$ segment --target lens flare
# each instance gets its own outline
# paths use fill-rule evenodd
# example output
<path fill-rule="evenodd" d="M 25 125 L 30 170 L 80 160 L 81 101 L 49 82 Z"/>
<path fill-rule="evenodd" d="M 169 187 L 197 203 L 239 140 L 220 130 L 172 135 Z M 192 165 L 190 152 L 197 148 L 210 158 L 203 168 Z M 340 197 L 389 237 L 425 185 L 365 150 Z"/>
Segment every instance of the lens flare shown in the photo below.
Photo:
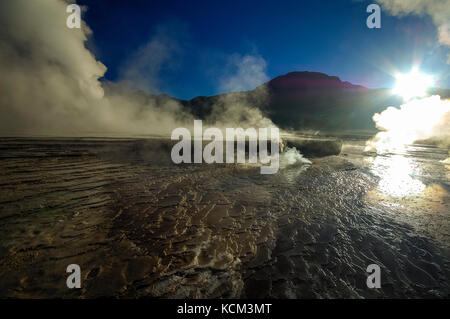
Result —
<path fill-rule="evenodd" d="M 392 93 L 402 96 L 406 101 L 411 99 L 414 97 L 422 97 L 426 95 L 427 89 L 431 87 L 434 83 L 433 77 L 429 75 L 421 73 L 417 69 L 413 69 L 410 73 L 404 74 L 398 74 L 396 77 L 396 83 Z"/>

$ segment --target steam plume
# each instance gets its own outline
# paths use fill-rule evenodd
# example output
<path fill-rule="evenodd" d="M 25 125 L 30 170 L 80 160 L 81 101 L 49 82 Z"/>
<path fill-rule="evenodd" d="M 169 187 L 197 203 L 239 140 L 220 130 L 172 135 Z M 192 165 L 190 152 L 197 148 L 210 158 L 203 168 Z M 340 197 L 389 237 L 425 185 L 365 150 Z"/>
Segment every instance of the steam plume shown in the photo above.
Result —
<path fill-rule="evenodd" d="M 265 60 L 260 55 L 251 55 L 249 54 L 242 56 L 238 54 L 234 54 L 229 58 L 227 74 L 221 79 L 220 90 L 233 92 L 250 90 L 269 80 L 266 70 L 267 65 Z"/>
<path fill-rule="evenodd" d="M 389 10 L 394 15 L 398 15 L 398 16 L 410 14 L 416 14 L 420 15 L 425 14 L 430 15 L 438 30 L 438 39 L 440 43 L 446 46 L 450 46 L 450 24 L 449 20 L 450 14 L 450 0 L 379 0 L 378 2 L 382 4 L 383 8 Z M 450 53 L 448 59 L 448 63 L 450 63 Z"/>
<path fill-rule="evenodd" d="M 162 68 L 167 66 L 180 51 L 180 46 L 163 30 L 159 29 L 151 40 L 132 54 L 120 70 L 120 80 L 116 83 L 98 81 L 106 73 L 106 68 L 84 45 L 92 31 L 83 21 L 81 29 L 68 29 L 65 24 L 67 3 L 61 0 L 19 0 L 0 2 L 0 63 L 2 70 L 0 81 L 0 135 L 52 135 L 56 136 L 117 135 L 169 135 L 174 127 L 190 127 L 194 121 L 192 115 L 183 108 L 178 101 L 167 97 L 155 97 L 147 94 L 131 93 L 131 90 L 142 90 L 152 93 L 160 93 L 159 74 Z M 272 122 L 261 114 L 260 110 L 252 106 L 255 99 L 267 99 L 265 89 L 259 89 L 251 96 L 252 101 L 238 93 L 222 95 L 209 118 L 211 124 L 224 127 L 264 127 L 273 126 Z M 250 90 L 267 80 L 266 63 L 259 55 L 242 55 L 233 54 L 230 59 L 228 67 L 220 82 L 220 90 Z"/>
<path fill-rule="evenodd" d="M 220 80 L 218 89 L 222 91 L 232 91 L 234 92 L 222 95 L 214 106 L 211 115 L 207 118 L 208 122 L 222 128 L 235 126 L 248 127 L 275 127 L 272 121 L 263 114 L 260 109 L 253 105 L 260 105 L 268 99 L 268 93 L 266 87 L 261 85 L 269 79 L 266 70 L 267 65 L 265 60 L 261 56 L 248 54 L 244 55 L 234 54 L 229 59 L 228 66 Z M 238 92 L 253 89 L 258 87 L 251 92 Z"/>
<path fill-rule="evenodd" d="M 185 113 L 176 101 L 167 99 L 163 104 L 153 99 L 141 100 L 132 96 L 124 96 L 118 86 L 111 85 L 108 90 L 109 94 L 105 95 L 105 88 L 99 80 L 107 70 L 84 45 L 91 31 L 83 21 L 82 29 L 68 29 L 65 24 L 67 3 L 61 0 L 0 1 L 0 64 L 3 68 L 0 80 L 0 134 L 5 135 L 25 134 L 30 135 L 84 135 L 99 134 L 103 135 L 120 134 L 169 134 L 171 129 L 191 121 L 190 114 Z M 128 82 L 132 79 L 133 69 L 124 77 Z M 157 69 L 157 61 L 153 66 Z M 177 119 L 172 115 L 177 113 Z"/>
<path fill-rule="evenodd" d="M 367 142 L 366 151 L 375 150 L 379 152 L 391 152 L 400 151 L 407 145 L 419 140 L 431 140 L 440 146 L 445 147 L 450 147 L 450 101 L 446 100 L 441 100 L 439 96 L 433 96 L 425 98 L 412 100 L 400 106 L 401 108 L 389 107 L 384 111 L 380 113 L 376 113 L 373 117 L 377 127 L 381 130 L 373 139 Z"/>

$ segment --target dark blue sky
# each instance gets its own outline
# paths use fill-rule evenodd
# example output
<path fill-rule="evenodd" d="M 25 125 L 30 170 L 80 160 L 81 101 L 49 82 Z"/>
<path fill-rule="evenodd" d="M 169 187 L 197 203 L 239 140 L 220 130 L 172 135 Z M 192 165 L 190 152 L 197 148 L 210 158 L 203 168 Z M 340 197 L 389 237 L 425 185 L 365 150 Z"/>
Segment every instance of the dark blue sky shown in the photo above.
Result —
<path fill-rule="evenodd" d="M 152 54 L 147 52 L 149 59 L 154 59 L 149 68 L 134 66 L 150 78 L 147 91 L 165 93 L 180 98 L 190 98 L 200 95 L 212 95 L 226 91 L 223 86 L 224 81 L 233 74 L 233 62 L 249 54 L 266 62 L 266 74 L 270 78 L 293 71 L 317 71 L 338 76 L 343 80 L 371 87 L 392 87 L 394 80 L 391 74 L 396 71 L 408 71 L 413 63 L 421 62 L 421 71 L 433 74 L 441 87 L 450 87 L 449 66 L 445 63 L 448 49 L 438 44 L 436 29 L 429 17 L 406 16 L 401 18 L 389 16 L 388 12 L 382 11 L 382 29 L 370 29 L 366 28 L 366 7 L 371 1 L 331 0 L 305 1 L 225 0 L 143 1 L 94 0 L 96 1 L 76 1 L 89 7 L 82 17 L 94 32 L 87 45 L 108 68 L 105 79 L 115 81 L 122 78 L 127 67 L 132 64 L 139 50 L 156 39 L 164 45 L 164 50 Z"/>

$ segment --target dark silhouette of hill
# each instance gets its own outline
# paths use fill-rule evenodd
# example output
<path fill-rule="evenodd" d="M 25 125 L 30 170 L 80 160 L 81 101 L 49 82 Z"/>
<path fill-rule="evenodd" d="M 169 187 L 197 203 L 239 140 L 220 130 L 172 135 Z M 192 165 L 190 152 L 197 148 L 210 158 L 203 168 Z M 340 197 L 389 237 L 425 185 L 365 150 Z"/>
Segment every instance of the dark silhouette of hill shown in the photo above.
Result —
<path fill-rule="evenodd" d="M 397 105 L 401 104 L 401 99 L 392 95 L 388 90 L 371 90 L 359 85 L 354 85 L 348 82 L 343 82 L 337 77 L 315 72 L 293 72 L 275 78 L 266 84 L 269 96 L 267 110 L 270 117 L 276 124 L 283 128 L 304 129 L 339 130 L 366 130 L 374 127 L 371 118 L 375 112 L 379 112 L 389 105 Z"/>
<path fill-rule="evenodd" d="M 337 131 L 371 131 L 376 129 L 372 119 L 373 114 L 383 111 L 389 106 L 398 106 L 402 104 L 402 98 L 392 94 L 391 89 L 371 89 L 340 80 L 338 77 L 316 72 L 306 72 L 292 72 L 275 78 L 250 91 L 242 92 L 235 92 L 208 97 L 202 96 L 196 97 L 190 100 L 177 100 L 187 109 L 198 118 L 203 119 L 208 118 L 214 107 L 225 107 L 225 104 L 234 103 L 241 103 L 258 108 L 277 125 L 282 129 Z M 434 89 L 429 92 L 440 95 L 444 98 L 450 98 L 450 89 Z M 164 100 L 170 98 L 165 95 L 158 95 L 155 99 Z"/>
<path fill-rule="evenodd" d="M 375 90 L 341 81 L 338 77 L 316 72 L 292 72 L 285 75 L 279 76 L 251 91 L 231 93 L 208 97 L 197 97 L 188 101 L 180 101 L 183 105 L 199 118 L 206 118 L 211 112 L 213 105 L 220 105 L 225 99 L 228 103 L 230 98 L 235 101 L 245 103 L 260 109 L 278 126 L 285 129 L 303 129 L 326 130 L 332 131 L 337 130 L 371 130 L 375 128 L 371 118 L 375 112 L 380 112 L 390 105 L 400 105 L 401 99 L 391 94 L 390 90 L 384 89 Z"/>

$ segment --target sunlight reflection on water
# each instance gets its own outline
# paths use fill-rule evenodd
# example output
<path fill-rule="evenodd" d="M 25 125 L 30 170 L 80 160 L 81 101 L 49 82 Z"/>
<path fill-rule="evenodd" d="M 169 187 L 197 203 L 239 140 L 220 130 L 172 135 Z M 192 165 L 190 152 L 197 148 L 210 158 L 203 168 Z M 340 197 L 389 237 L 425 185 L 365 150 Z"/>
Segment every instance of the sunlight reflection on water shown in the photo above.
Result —
<path fill-rule="evenodd" d="M 378 189 L 385 194 L 394 197 L 414 196 L 421 193 L 426 187 L 421 181 L 415 178 L 416 175 L 420 175 L 420 167 L 416 162 L 409 158 L 399 155 L 395 155 L 391 156 L 379 156 L 368 158 L 366 160 L 368 165 L 374 174 L 381 178 L 378 184 Z"/>

